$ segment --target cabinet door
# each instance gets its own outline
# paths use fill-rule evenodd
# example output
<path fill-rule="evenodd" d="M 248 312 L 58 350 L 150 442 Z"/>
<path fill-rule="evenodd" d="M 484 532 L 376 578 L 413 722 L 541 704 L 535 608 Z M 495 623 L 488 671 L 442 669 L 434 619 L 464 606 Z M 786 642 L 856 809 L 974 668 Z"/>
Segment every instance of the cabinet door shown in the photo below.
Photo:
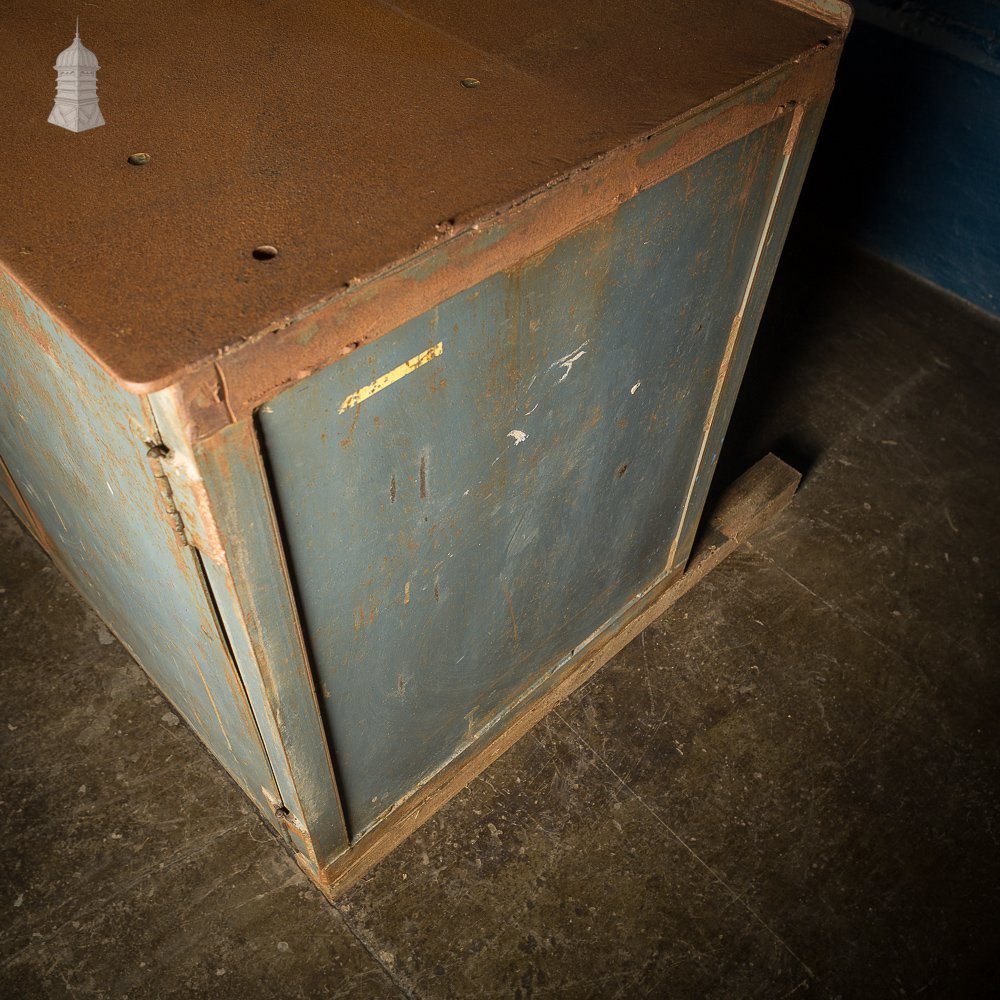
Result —
<path fill-rule="evenodd" d="M 675 545 L 705 437 L 705 427 L 736 315 L 742 305 L 781 169 L 788 120 L 778 120 L 711 155 L 510 271 L 492 276 L 282 393 L 259 412 L 259 425 L 350 828 L 355 835 L 491 724 L 688 555 Z"/>

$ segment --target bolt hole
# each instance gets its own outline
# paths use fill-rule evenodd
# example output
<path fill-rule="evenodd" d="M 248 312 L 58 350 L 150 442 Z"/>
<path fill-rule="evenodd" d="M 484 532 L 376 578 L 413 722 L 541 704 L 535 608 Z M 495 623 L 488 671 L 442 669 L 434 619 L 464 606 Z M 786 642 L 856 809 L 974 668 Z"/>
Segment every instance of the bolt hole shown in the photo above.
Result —
<path fill-rule="evenodd" d="M 277 256 L 278 252 L 277 248 L 271 245 L 259 245 L 252 252 L 253 258 L 261 261 L 270 260 Z"/>
<path fill-rule="evenodd" d="M 620 466 L 616 473 L 619 478 L 623 476 L 626 472 L 628 468 L 628 464 L 626 463 Z"/>
<path fill-rule="evenodd" d="M 138 166 L 147 164 L 151 158 L 150 154 L 143 152 L 138 152 L 130 155 L 127 161 L 130 165 L 134 165 Z"/>
<path fill-rule="evenodd" d="M 480 87 L 480 82 L 477 78 L 465 78 L 461 80 L 461 84 L 464 88 L 473 89 Z"/>

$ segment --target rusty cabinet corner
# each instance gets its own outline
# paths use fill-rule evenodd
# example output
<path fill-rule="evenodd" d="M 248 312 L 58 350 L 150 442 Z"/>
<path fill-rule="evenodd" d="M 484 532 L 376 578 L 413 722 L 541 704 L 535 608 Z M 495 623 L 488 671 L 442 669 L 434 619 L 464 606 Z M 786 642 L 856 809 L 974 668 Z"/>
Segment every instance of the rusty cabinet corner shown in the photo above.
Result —
<path fill-rule="evenodd" d="M 343 143 L 302 102 L 324 91 L 308 60 L 296 61 L 268 105 L 278 123 L 251 152 L 238 128 L 218 126 L 218 175 L 206 175 L 202 147 L 170 121 L 149 126 L 165 150 L 132 167 L 113 122 L 81 138 L 79 162 L 61 164 L 58 188 L 77 192 L 85 236 L 116 231 L 138 257 L 80 257 L 29 214 L 3 219 L 0 247 L 0 493 L 248 795 L 315 881 L 332 895 L 372 864 L 490 761 L 597 647 L 627 630 L 686 567 L 723 437 L 830 92 L 850 13 L 838 0 L 665 2 L 638 41 L 626 17 L 593 19 L 564 5 L 515 4 L 520 20 L 476 19 L 452 0 L 408 0 L 393 10 L 355 0 L 363 15 L 343 34 L 315 7 L 288 15 L 341 57 L 375 33 L 390 45 L 401 112 L 390 117 L 370 103 L 363 68 L 345 57 L 331 73 L 381 123 L 375 136 L 341 107 Z M 254 19 L 276 16 L 249 4 L 228 29 L 245 54 L 261 43 Z M 38 157 L 67 140 L 10 119 L 13 134 Z M 27 157 L 11 165 L 12 194 L 28 205 L 40 182 Z M 208 218 L 214 227 L 185 261 L 163 251 Z M 183 0 L 175 16 L 193 24 L 199 5 Z M 223 79 L 213 109 L 232 96 Z"/>

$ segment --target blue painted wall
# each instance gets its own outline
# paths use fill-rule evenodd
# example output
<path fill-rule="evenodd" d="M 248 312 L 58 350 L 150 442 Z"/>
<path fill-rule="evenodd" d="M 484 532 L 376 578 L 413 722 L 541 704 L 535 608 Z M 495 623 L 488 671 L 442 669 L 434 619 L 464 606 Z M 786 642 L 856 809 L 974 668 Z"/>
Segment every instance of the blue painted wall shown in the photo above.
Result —
<path fill-rule="evenodd" d="M 856 20 L 845 49 L 837 86 L 804 197 L 805 212 L 822 218 L 875 252 L 989 311 L 1000 316 L 1000 0 L 861 0 L 856 3 Z"/>

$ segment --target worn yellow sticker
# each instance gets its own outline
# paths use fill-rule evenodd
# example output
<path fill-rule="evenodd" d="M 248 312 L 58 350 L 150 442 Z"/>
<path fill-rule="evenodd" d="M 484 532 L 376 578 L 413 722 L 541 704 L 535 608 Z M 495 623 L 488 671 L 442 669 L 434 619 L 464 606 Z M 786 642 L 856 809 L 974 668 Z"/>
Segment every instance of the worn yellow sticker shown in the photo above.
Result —
<path fill-rule="evenodd" d="M 412 358 L 346 397 L 340 407 L 338 413 L 342 414 L 350 408 L 364 401 L 443 353 L 443 341 L 437 344 L 420 354 Z"/>

